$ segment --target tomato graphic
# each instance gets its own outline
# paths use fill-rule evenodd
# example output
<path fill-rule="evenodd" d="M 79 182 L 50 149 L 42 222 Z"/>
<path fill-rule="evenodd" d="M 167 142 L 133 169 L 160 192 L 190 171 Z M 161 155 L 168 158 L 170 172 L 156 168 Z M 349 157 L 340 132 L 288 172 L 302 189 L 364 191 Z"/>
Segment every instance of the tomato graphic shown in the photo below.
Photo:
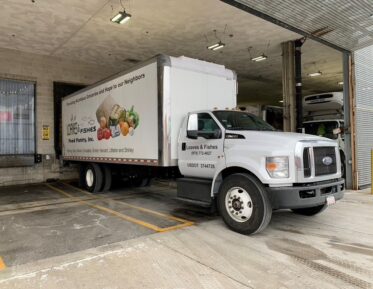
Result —
<path fill-rule="evenodd" d="M 98 128 L 97 135 L 97 137 L 99 141 L 103 139 L 104 137 L 104 130 L 102 128 Z"/>
<path fill-rule="evenodd" d="M 103 130 L 103 137 L 106 139 L 110 139 L 111 135 L 111 133 L 110 129 L 107 128 Z"/>

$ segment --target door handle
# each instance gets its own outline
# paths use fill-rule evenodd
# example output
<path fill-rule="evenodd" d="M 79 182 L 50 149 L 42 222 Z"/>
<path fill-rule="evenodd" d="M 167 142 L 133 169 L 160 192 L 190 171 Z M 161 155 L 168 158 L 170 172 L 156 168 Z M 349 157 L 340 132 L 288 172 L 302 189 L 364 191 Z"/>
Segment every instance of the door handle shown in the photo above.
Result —
<path fill-rule="evenodd" d="M 182 145 L 182 151 L 185 151 L 186 149 L 186 143 L 183 142 Z"/>

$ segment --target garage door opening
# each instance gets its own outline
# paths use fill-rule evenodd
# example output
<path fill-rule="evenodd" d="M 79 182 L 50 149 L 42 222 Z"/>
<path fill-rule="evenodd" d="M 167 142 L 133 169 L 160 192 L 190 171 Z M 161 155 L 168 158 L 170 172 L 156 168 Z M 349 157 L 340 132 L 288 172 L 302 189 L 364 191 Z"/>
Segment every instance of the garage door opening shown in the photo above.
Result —
<path fill-rule="evenodd" d="M 87 86 L 80 84 L 75 84 L 59 82 L 53 82 L 54 104 L 54 132 L 55 130 L 54 146 L 57 160 L 61 158 L 62 152 L 62 112 L 61 105 L 63 97 L 73 93 Z"/>

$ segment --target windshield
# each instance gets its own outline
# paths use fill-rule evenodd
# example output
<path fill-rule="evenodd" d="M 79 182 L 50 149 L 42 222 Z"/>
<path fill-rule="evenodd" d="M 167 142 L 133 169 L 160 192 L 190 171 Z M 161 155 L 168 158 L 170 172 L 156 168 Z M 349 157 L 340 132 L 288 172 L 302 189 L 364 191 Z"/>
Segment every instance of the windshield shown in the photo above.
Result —
<path fill-rule="evenodd" d="M 219 121 L 224 127 L 225 129 L 232 130 L 248 130 L 271 131 L 276 130 L 270 125 L 264 121 L 257 117 L 251 114 L 245 112 L 233 111 L 214 111 L 213 113 Z"/>
<path fill-rule="evenodd" d="M 327 121 L 323 122 L 304 123 L 305 133 L 315 135 L 332 139 L 337 139 L 338 135 L 333 134 L 333 130 L 339 127 L 338 122 L 336 121 Z"/>

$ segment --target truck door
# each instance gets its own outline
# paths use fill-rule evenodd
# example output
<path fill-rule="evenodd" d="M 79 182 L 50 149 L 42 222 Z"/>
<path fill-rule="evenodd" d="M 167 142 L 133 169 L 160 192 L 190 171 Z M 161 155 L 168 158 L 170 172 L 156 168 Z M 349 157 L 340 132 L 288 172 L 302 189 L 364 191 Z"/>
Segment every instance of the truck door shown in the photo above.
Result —
<path fill-rule="evenodd" d="M 178 150 L 178 165 L 180 170 L 183 175 L 191 177 L 210 178 L 214 176 L 218 163 L 224 161 L 223 150 L 224 141 L 221 127 L 217 123 L 209 113 L 194 113 L 189 115 L 186 126 L 180 135 Z"/>

